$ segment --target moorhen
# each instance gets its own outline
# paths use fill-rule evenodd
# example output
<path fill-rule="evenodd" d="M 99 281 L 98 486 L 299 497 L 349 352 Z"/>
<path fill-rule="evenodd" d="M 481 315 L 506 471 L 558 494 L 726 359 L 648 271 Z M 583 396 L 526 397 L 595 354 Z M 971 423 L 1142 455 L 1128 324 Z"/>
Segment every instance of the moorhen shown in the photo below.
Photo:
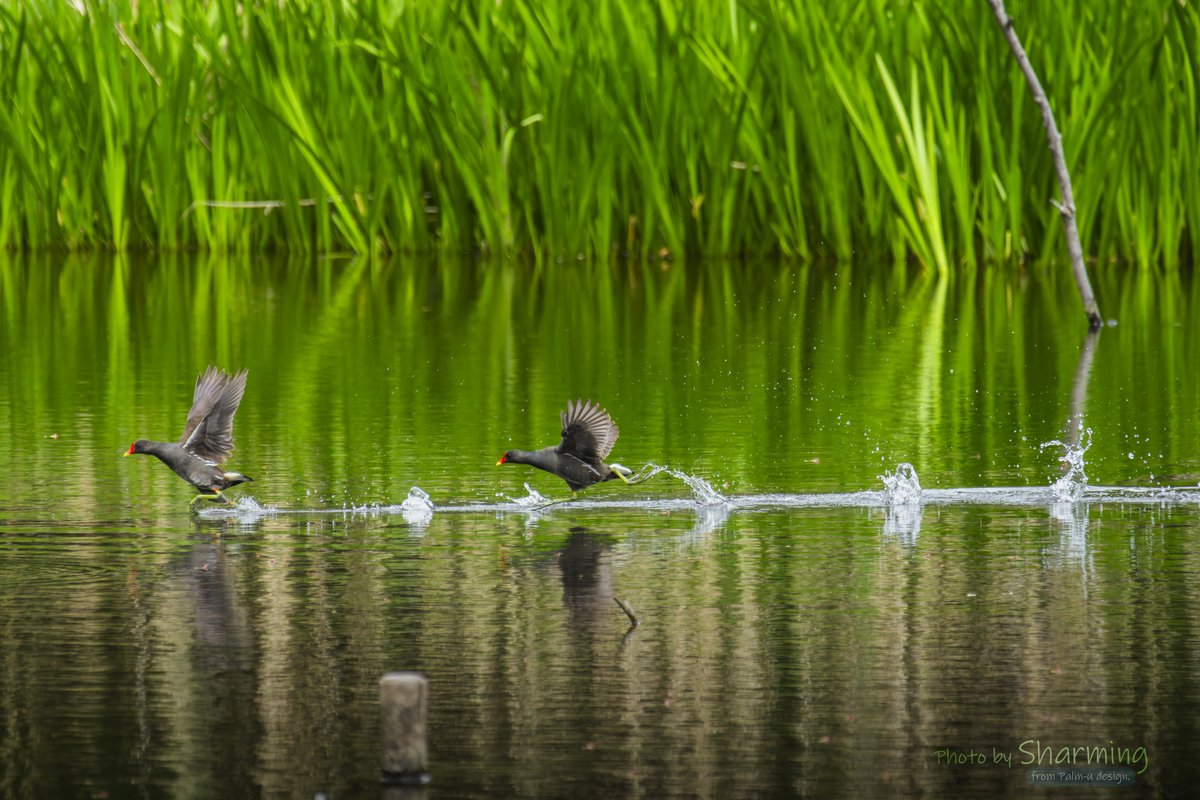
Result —
<path fill-rule="evenodd" d="M 246 369 L 232 375 L 210 365 L 197 379 L 192 405 L 179 444 L 138 439 L 124 455 L 146 454 L 154 456 L 171 468 L 174 472 L 201 492 L 191 501 L 192 505 L 202 499 L 233 504 L 221 491 L 253 479 L 236 472 L 226 472 L 218 467 L 234 449 L 232 431 L 234 416 L 244 393 L 247 376 Z"/>
<path fill-rule="evenodd" d="M 626 484 L 636 482 L 630 479 L 631 470 L 619 464 L 608 465 L 602 462 L 614 447 L 620 430 L 605 410 L 590 401 L 568 402 L 567 410 L 560 414 L 562 426 L 562 441 L 556 446 L 548 446 L 535 451 L 509 450 L 501 456 L 497 464 L 526 464 L 551 473 L 563 479 L 574 493 L 596 483 L 620 478 Z"/>

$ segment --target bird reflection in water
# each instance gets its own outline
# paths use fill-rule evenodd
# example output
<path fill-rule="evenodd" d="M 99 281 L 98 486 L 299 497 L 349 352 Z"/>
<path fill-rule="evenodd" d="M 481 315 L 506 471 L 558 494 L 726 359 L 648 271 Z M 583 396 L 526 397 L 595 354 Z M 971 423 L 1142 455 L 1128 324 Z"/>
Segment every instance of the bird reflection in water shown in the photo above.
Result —
<path fill-rule="evenodd" d="M 595 635 L 611 625 L 614 613 L 621 614 L 613 600 L 613 587 L 611 542 L 589 532 L 586 528 L 574 527 L 559 554 L 558 561 L 563 587 L 563 601 L 568 613 L 568 623 L 573 632 L 585 635 Z"/>

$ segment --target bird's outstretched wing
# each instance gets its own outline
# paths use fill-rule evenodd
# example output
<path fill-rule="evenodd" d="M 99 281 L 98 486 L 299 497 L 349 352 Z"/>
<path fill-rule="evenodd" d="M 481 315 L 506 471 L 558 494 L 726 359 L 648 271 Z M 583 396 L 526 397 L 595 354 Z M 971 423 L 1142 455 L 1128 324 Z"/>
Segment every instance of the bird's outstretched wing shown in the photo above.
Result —
<path fill-rule="evenodd" d="M 599 462 L 606 458 L 613 448 L 619 435 L 619 429 L 605 410 L 596 403 L 576 401 L 568 401 L 567 410 L 560 415 L 562 424 L 562 440 L 557 449 L 561 453 L 570 454 L 588 463 Z"/>
<path fill-rule="evenodd" d="M 218 368 L 211 366 L 197 378 L 193 402 L 180 443 L 188 451 L 219 464 L 225 460 L 234 448 L 232 430 L 234 416 L 244 393 L 248 371 L 243 370 L 231 376 Z"/>

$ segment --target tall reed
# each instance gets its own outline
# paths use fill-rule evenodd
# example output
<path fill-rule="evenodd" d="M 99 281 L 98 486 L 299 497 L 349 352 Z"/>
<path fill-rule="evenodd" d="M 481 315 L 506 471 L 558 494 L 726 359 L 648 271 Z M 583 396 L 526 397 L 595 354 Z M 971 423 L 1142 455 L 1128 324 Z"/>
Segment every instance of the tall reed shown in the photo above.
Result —
<path fill-rule="evenodd" d="M 984 2 L 950 8 L 927 0 L 844 0 L 831 4 L 769 0 L 622 2 L 618 0 L 452 0 L 442 3 L 330 0 L 121 4 L 84 0 L 81 5 L 20 0 L 0 7 L 0 245 L 9 248 L 183 248 L 315 251 L 480 251 L 575 259 L 664 253 L 715 256 L 777 253 L 802 258 L 913 257 L 941 272 L 989 261 L 1055 257 L 1063 249 L 1055 212 L 1053 170 L 1038 117 Z M 1197 86 L 1200 14 L 1195 5 L 1016 1 L 1009 7 L 1055 105 L 1072 170 L 1085 249 L 1093 258 L 1175 266 L 1194 257 L 1200 227 L 1200 105 Z"/>

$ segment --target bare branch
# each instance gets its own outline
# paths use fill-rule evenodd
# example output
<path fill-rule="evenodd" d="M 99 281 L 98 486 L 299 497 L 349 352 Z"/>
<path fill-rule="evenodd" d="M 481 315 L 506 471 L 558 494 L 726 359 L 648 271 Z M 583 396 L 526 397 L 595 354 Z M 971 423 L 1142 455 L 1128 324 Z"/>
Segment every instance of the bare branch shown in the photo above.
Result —
<path fill-rule="evenodd" d="M 1007 14 L 1002 0 L 987 0 L 1026 79 L 1034 99 L 1040 110 L 1055 164 L 1063 202 L 1054 204 L 1064 221 L 1071 264 L 1090 327 L 1097 328 L 1102 325 L 1102 318 L 1091 285 L 1084 260 L 1078 231 L 1072 187 L 1059 133 L 1048 98 L 1016 33 L 1012 20 Z"/>

